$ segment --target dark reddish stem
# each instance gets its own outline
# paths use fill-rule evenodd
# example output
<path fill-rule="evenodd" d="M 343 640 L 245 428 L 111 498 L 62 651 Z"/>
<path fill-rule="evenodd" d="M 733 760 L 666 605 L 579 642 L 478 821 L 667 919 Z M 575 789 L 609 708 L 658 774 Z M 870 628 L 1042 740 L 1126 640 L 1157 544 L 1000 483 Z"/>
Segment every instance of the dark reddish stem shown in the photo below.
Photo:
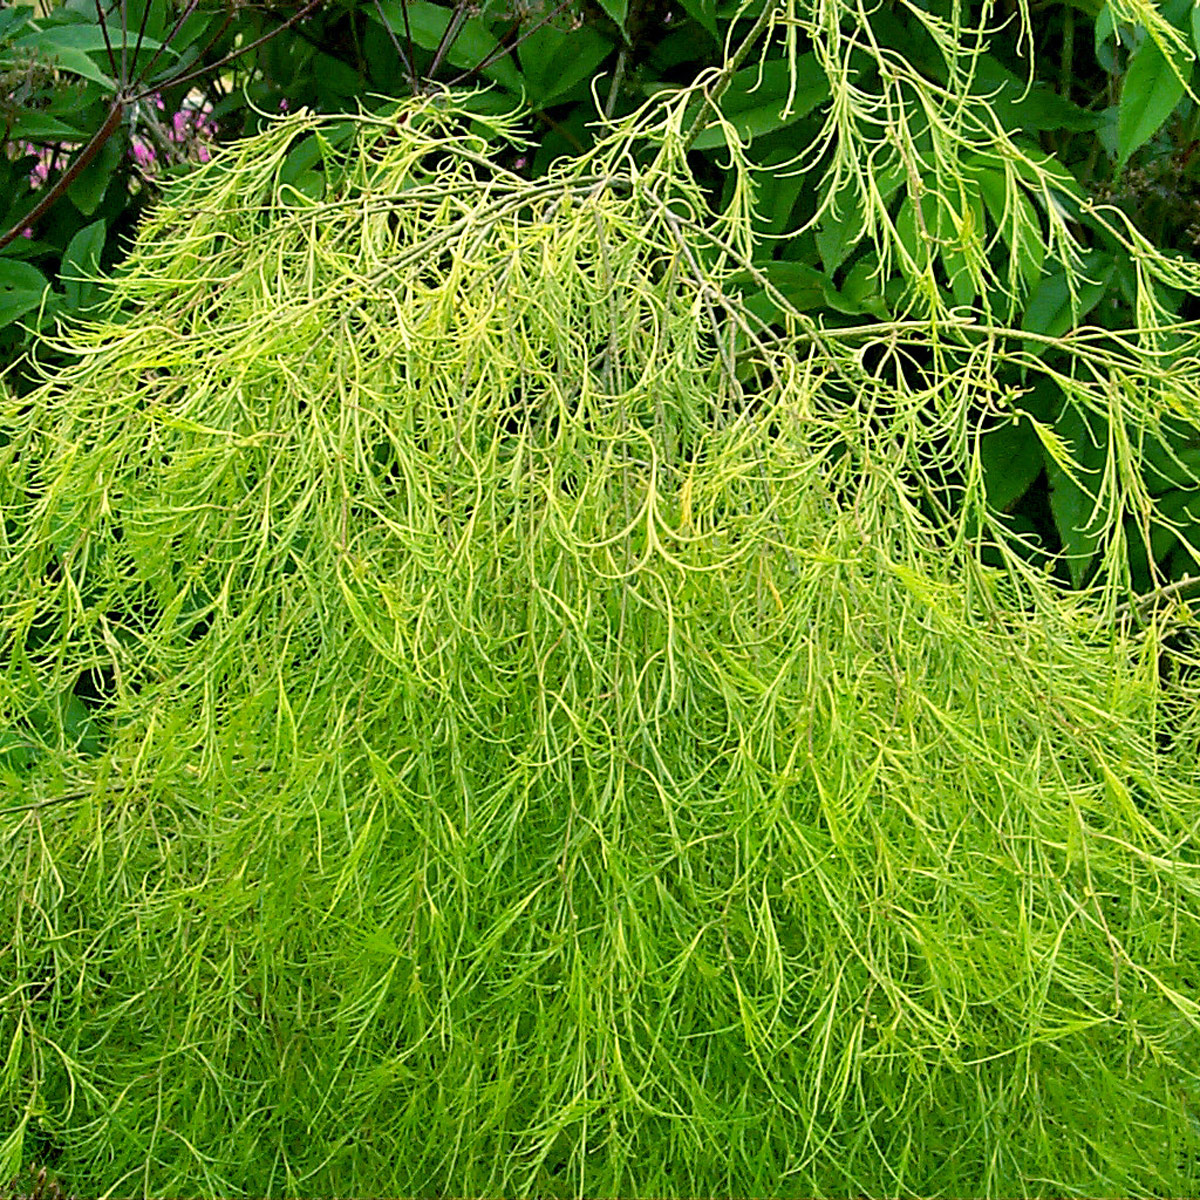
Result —
<path fill-rule="evenodd" d="M 283 23 L 252 42 L 238 48 L 216 62 L 185 75 L 171 79 L 168 83 L 159 86 L 177 86 L 205 74 L 219 70 L 230 62 L 273 38 L 309 14 L 321 4 L 324 0 L 310 0 L 305 5 Z M 135 98 L 141 100 L 151 95 L 159 88 L 149 88 Z"/>
<path fill-rule="evenodd" d="M 0 251 L 34 225 L 52 208 L 81 173 L 93 160 L 121 124 L 127 106 L 152 96 L 162 87 L 175 86 L 216 70 L 271 39 L 312 12 L 324 0 L 309 0 L 299 10 L 279 26 L 252 42 L 235 50 L 218 61 L 190 73 L 140 90 L 123 84 L 121 91 L 113 101 L 105 122 L 91 139 L 68 169 L 26 215 L 0 237 Z M 115 54 L 108 39 L 106 23 L 100 20 L 110 58 Z M 144 20 L 138 35 L 138 50 L 141 45 L 145 24 Z M 195 6 L 189 4 L 188 13 Z"/>
<path fill-rule="evenodd" d="M 113 103 L 104 123 L 64 174 L 29 213 L 0 237 L 0 251 L 40 219 L 61 197 L 81 173 L 91 162 L 120 125 L 123 118 L 126 101 L 124 97 L 118 97 Z"/>

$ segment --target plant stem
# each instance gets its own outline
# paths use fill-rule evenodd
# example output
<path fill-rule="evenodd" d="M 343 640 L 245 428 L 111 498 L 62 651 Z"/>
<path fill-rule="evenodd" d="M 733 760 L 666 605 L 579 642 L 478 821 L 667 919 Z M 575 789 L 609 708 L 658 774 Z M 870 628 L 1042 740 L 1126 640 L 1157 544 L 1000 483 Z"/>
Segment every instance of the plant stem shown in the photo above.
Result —
<path fill-rule="evenodd" d="M 767 3 L 746 37 L 724 65 L 711 88 L 705 90 L 703 104 L 686 135 L 684 148 L 686 152 L 706 126 L 704 106 L 715 108 L 717 103 L 729 86 L 733 77 L 763 32 L 768 28 L 775 13 L 775 4 L 772 0 Z"/>

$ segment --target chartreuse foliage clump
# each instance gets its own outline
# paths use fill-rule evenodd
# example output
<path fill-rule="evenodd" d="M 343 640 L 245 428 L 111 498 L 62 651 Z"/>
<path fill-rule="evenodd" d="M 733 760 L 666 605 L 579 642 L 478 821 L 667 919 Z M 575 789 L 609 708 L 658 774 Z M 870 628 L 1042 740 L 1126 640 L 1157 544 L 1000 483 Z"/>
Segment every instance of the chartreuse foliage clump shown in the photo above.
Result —
<path fill-rule="evenodd" d="M 76 363 L 4 408 L 0 471 L 0 723 L 3 727 L 0 1175 L 36 1157 L 83 1195 L 1181 1195 L 1200 1189 L 1200 887 L 1197 686 L 1184 670 L 1164 684 L 1158 661 L 1184 618 L 1178 595 L 1129 596 L 1121 531 L 1135 512 L 1150 540 L 1160 518 L 1140 478 L 1141 449 L 1168 416 L 1197 416 L 1197 332 L 1159 327 L 1058 341 L 1007 329 L 1000 314 L 942 305 L 936 284 L 953 223 L 911 253 L 907 317 L 825 329 L 803 319 L 754 267 L 753 182 L 729 127 L 732 200 L 716 213 L 687 169 L 700 92 L 660 98 L 579 157 L 533 183 L 492 165 L 491 150 L 517 128 L 443 95 L 341 123 L 299 115 L 229 149 L 168 191 L 95 318 L 62 334 Z M 1095 504 L 1083 515 L 1112 569 L 1073 593 L 1034 560 L 982 483 L 981 438 L 1028 421 Z M 1053 381 L 1082 415 L 1104 413 L 1111 436 L 1101 473 L 1021 405 L 1044 379 L 1046 344 L 1075 355 Z M 1043 179 L 1049 253 L 1074 280 L 1073 236 Z M 903 185 L 949 196 L 949 178 L 914 173 Z M 861 235 L 902 253 L 881 212 Z M 1015 164 L 1011 206 L 1037 216 L 1020 176 Z M 1147 272 L 1178 270 L 1135 242 Z"/>

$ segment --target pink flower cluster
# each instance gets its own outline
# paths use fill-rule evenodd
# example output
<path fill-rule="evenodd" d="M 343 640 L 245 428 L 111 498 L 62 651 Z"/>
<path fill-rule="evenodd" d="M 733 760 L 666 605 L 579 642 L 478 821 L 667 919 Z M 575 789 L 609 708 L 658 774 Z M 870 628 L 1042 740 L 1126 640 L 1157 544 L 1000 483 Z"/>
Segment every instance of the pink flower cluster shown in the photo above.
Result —
<path fill-rule="evenodd" d="M 153 176 L 162 150 L 175 160 L 190 158 L 203 163 L 211 158 L 211 145 L 218 130 L 207 101 L 193 101 L 190 96 L 183 106 L 166 121 L 152 113 L 142 128 L 155 128 L 157 135 L 136 129 L 130 140 L 129 155 L 145 176 Z M 19 155 L 33 154 L 37 158 L 29 174 L 30 187 L 36 190 L 44 186 L 62 153 L 60 146 L 40 146 L 21 141 L 16 148 Z M 152 103 L 159 112 L 165 113 L 165 105 L 161 97 L 155 96 Z"/>
<path fill-rule="evenodd" d="M 37 154 L 37 160 L 30 172 L 30 186 L 36 190 L 45 184 L 49 176 L 57 151 L 57 147 L 37 147 L 30 143 L 18 143 L 18 150 L 20 154 Z"/>
<path fill-rule="evenodd" d="M 130 154 L 146 176 L 153 175 L 156 169 L 160 150 L 176 147 L 181 157 L 192 158 L 204 164 L 211 158 L 211 143 L 218 131 L 211 113 L 211 106 L 205 101 L 194 102 L 190 96 L 182 108 L 171 116 L 169 123 L 155 122 L 166 144 L 160 139 L 157 148 L 154 139 L 142 133 L 135 133 L 131 139 Z M 154 96 L 154 105 L 160 112 L 165 112 L 165 105 L 160 96 Z"/>

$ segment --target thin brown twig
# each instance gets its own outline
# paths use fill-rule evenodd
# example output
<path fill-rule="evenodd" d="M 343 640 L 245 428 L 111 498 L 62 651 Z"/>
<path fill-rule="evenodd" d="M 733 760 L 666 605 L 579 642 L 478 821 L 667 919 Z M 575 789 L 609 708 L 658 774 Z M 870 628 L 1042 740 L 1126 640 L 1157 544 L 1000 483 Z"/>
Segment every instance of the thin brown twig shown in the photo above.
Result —
<path fill-rule="evenodd" d="M 1159 600 L 1175 596 L 1193 587 L 1200 586 L 1200 575 L 1190 575 L 1140 595 L 1118 606 L 1114 614 L 1118 619 L 1131 614 L 1140 621 L 1148 609 Z"/>
<path fill-rule="evenodd" d="M 121 123 L 127 101 L 119 95 L 114 101 L 105 122 L 83 149 L 76 159 L 37 205 L 0 237 L 0 251 L 40 219 L 61 197 L 81 173 L 93 160 Z"/>
<path fill-rule="evenodd" d="M 308 15 L 321 4 L 324 0 L 310 0 L 303 7 L 281 24 L 253 41 L 232 51 L 215 63 L 207 65 L 189 74 L 169 80 L 168 86 L 177 86 L 205 74 L 219 70 L 235 59 L 265 43 Z M 163 84 L 147 89 L 132 98 L 139 101 L 154 94 Z"/>

